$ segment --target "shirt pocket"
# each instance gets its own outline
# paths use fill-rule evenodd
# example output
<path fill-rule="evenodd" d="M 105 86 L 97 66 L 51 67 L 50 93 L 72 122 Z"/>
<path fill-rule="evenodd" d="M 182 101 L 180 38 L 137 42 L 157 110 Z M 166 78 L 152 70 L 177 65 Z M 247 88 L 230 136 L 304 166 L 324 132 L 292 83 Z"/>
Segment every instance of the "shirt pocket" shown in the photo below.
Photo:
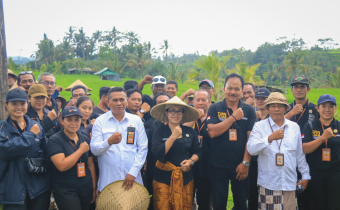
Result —
<path fill-rule="evenodd" d="M 287 151 L 296 151 L 297 149 L 297 136 L 294 134 L 284 134 L 288 136 L 287 138 L 282 141 L 286 141 L 286 142 L 285 146 Z"/>
<path fill-rule="evenodd" d="M 104 141 L 113 135 L 116 131 L 115 129 L 111 128 L 109 129 L 104 129 L 102 130 L 103 134 L 103 139 Z"/>

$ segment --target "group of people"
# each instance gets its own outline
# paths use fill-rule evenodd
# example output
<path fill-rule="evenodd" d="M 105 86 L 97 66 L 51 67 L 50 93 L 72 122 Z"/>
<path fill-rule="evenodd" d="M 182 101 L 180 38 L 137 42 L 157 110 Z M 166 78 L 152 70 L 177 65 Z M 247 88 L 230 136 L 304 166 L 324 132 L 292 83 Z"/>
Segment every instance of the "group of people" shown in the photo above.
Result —
<path fill-rule="evenodd" d="M 9 70 L 8 75 L 10 88 L 4 105 L 9 117 L 0 123 L 0 202 L 5 210 L 48 210 L 52 193 L 59 210 L 84 210 L 95 209 L 96 199 L 107 185 L 118 180 L 124 180 L 122 187 L 129 191 L 136 181 L 145 186 L 151 196 L 149 209 L 162 210 L 190 210 L 196 207 L 200 210 L 226 210 L 230 182 L 235 210 L 271 209 L 340 210 L 340 123 L 334 118 L 338 104 L 333 96 L 326 94 L 319 97 L 316 106 L 306 98 L 311 86 L 306 76 L 296 76 L 291 83 L 291 90 L 295 100 L 290 104 L 280 92 L 271 92 L 266 88 L 256 89 L 252 83 L 245 83 L 241 76 L 235 73 L 226 76 L 223 89 L 226 98 L 215 103 L 211 99 L 215 92 L 214 83 L 207 79 L 201 80 L 196 91 L 190 88 L 177 98 L 178 86 L 176 81 L 168 81 L 162 76 L 145 76 L 139 83 L 132 80 L 126 81 L 123 87 L 101 87 L 99 93 L 100 101 L 96 106 L 90 97 L 86 86 L 81 84 L 75 85 L 71 88 L 72 98 L 68 101 L 57 93 L 63 89 L 58 86 L 52 73 L 42 73 L 36 80 L 32 72 L 21 72 L 18 76 Z M 144 85 L 151 83 L 152 95 L 143 94 Z"/>

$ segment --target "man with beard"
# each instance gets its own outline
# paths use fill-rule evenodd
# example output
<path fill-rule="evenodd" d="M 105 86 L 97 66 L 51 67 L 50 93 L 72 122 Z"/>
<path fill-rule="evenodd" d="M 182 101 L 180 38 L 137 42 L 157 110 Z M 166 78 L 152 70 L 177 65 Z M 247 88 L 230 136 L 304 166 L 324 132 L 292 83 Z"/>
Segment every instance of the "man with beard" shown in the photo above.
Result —
<path fill-rule="evenodd" d="M 33 76 L 32 71 L 28 71 L 26 72 L 20 72 L 20 73 L 17 80 L 18 88 L 26 92 L 27 93 L 31 86 L 35 84 L 36 82 L 34 75 Z"/>

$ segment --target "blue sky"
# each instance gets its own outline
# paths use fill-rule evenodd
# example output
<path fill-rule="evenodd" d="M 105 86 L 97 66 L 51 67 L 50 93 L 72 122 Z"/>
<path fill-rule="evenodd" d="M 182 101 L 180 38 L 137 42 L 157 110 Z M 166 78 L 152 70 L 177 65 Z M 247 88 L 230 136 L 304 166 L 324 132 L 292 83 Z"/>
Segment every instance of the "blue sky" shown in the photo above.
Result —
<path fill-rule="evenodd" d="M 115 26 L 120 31 L 135 31 L 143 41 L 150 41 L 153 47 L 159 48 L 164 39 L 167 39 L 171 47 L 170 51 L 177 55 L 185 53 L 192 53 L 197 51 L 201 54 L 206 54 L 213 50 L 221 51 L 228 49 L 243 47 L 254 51 L 260 45 L 267 41 L 275 43 L 277 38 L 285 36 L 289 38 L 303 38 L 310 46 L 315 44 L 317 39 L 330 37 L 340 44 L 339 10 L 340 0 L 325 0 L 321 1 L 311 0 L 288 0 L 284 1 L 270 0 L 240 0 L 236 1 L 226 0 L 174 0 L 170 1 L 158 0 L 95 0 L 53 0 L 4 0 L 4 7 L 7 50 L 8 56 L 19 56 L 28 57 L 37 50 L 37 44 L 43 37 L 44 32 L 57 44 L 63 37 L 69 26 L 83 27 L 88 37 L 96 30 L 109 31 Z"/>

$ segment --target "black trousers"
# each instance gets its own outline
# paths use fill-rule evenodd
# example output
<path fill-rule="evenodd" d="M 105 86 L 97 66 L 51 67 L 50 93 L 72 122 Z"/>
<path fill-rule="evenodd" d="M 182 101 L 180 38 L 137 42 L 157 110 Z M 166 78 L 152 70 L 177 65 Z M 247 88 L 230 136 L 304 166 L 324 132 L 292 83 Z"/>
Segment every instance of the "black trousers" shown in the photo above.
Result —
<path fill-rule="evenodd" d="M 86 184 L 79 186 L 75 188 L 71 188 L 60 190 L 53 192 L 56 203 L 59 210 L 88 210 L 90 206 L 91 201 L 93 194 L 93 186 L 92 179 L 90 179 Z"/>
<path fill-rule="evenodd" d="M 207 177 L 204 177 L 194 176 L 194 192 L 196 192 L 196 196 L 198 208 L 198 210 L 211 210 L 210 206 L 211 202 L 211 179 Z"/>
<path fill-rule="evenodd" d="M 227 205 L 229 188 L 229 181 L 231 181 L 231 188 L 233 195 L 234 206 L 233 210 L 247 210 L 247 202 L 249 191 L 249 176 L 247 179 L 240 181 L 236 179 L 236 169 L 232 169 L 218 168 L 210 166 L 210 171 L 212 188 L 213 208 L 215 210 L 225 210 Z"/>
<path fill-rule="evenodd" d="M 298 205 L 298 209 L 301 210 L 314 210 L 313 204 L 309 187 L 307 185 L 307 189 L 306 189 L 301 193 L 297 196 Z M 298 179 L 299 181 L 302 177 L 301 174 L 297 169 Z"/>
<path fill-rule="evenodd" d="M 340 210 L 340 171 L 336 172 L 318 171 L 312 170 L 310 171 L 312 179 L 309 183 L 307 189 L 309 188 L 312 198 L 313 202 L 314 210 Z"/>
<path fill-rule="evenodd" d="M 258 172 L 258 165 L 257 161 L 251 161 L 251 164 L 249 170 L 250 188 L 248 200 L 248 210 L 258 210 L 258 188 L 257 184 Z"/>
<path fill-rule="evenodd" d="M 3 210 L 48 210 L 50 202 L 50 195 L 51 195 L 50 191 L 46 191 L 48 192 L 45 192 L 36 197 L 37 198 L 31 199 L 29 198 L 28 193 L 26 193 L 27 195 L 25 200 L 24 205 L 5 204 L 3 206 Z"/>
<path fill-rule="evenodd" d="M 152 210 L 154 209 L 153 207 L 154 203 L 153 200 L 153 186 L 152 181 L 153 183 L 153 178 L 151 177 L 146 177 L 146 182 L 144 182 L 146 186 L 145 186 L 149 193 L 151 197 L 150 202 L 148 209 L 148 210 Z"/>

